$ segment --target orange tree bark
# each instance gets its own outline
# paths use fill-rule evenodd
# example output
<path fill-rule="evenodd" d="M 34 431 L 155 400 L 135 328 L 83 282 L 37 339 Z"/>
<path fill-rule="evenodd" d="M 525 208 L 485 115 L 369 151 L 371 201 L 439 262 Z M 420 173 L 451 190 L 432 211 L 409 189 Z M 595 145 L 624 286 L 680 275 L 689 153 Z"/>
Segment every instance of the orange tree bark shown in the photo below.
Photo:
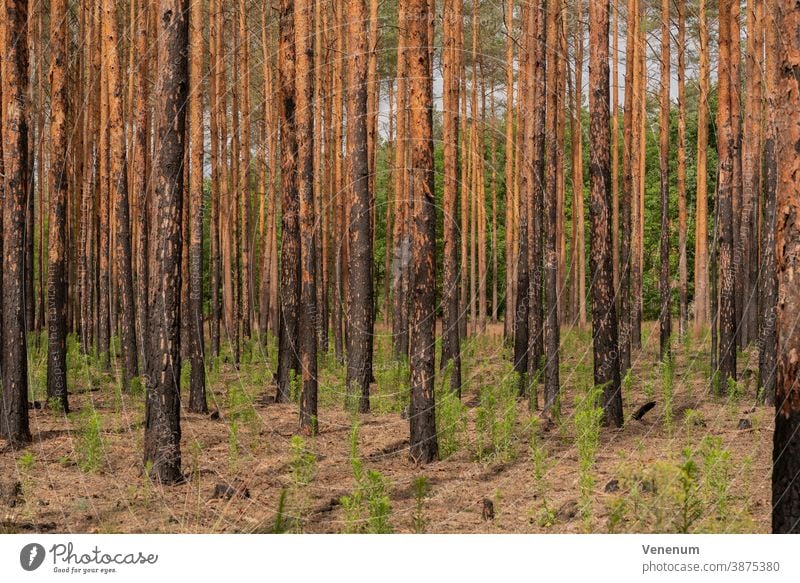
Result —
<path fill-rule="evenodd" d="M 411 377 L 410 384 L 411 397 L 410 410 L 410 456 L 414 462 L 423 463 L 434 461 L 438 456 L 435 416 L 434 389 L 435 327 L 435 256 L 436 216 L 434 194 L 433 123 L 432 117 L 433 101 L 433 81 L 430 72 L 430 53 L 427 47 L 428 23 L 432 17 L 427 0 L 411 0 L 407 5 L 405 22 L 400 22 L 408 34 L 408 75 L 410 82 L 410 96 L 409 100 L 411 144 L 411 171 L 409 175 L 409 194 L 413 211 L 412 220 L 413 257 L 412 266 L 412 308 L 410 314 Z"/>
<path fill-rule="evenodd" d="M 28 174 L 28 124 L 27 120 L 28 78 L 27 35 L 28 0 L 6 0 L 3 15 L 5 31 L 2 49 L 4 54 L 3 71 L 3 126 L 5 190 L 3 235 L 4 239 L 2 307 L 4 324 L 2 415 L 0 419 L 0 433 L 14 447 L 31 441 L 28 418 L 28 389 L 24 281 L 25 243 L 25 223 L 28 191 L 26 182 Z"/>
<path fill-rule="evenodd" d="M 296 82 L 297 180 L 299 201 L 300 257 L 300 301 L 298 317 L 298 343 L 302 382 L 302 390 L 300 408 L 300 427 L 306 434 L 315 434 L 317 429 L 317 332 L 316 328 L 317 310 L 314 235 L 314 145 L 313 106 L 313 54 L 311 32 L 313 2 L 309 0 L 297 0 L 294 4 L 294 36 L 296 55 Z"/>
<path fill-rule="evenodd" d="M 300 271 L 300 250 L 299 205 L 297 175 L 297 160 L 298 150 L 296 130 L 295 49 L 293 0 L 282 0 L 280 6 L 279 74 L 281 127 L 282 231 L 280 287 L 281 305 L 280 311 L 277 402 L 289 401 L 291 374 L 299 374 L 298 341 L 298 307 L 301 292 Z"/>
<path fill-rule="evenodd" d="M 459 264 L 458 189 L 459 92 L 459 30 L 462 14 L 462 0 L 455 0 L 444 5 L 443 21 L 443 141 L 444 183 L 443 206 L 444 250 L 443 254 L 442 327 L 443 332 L 441 365 L 444 369 L 450 362 L 450 389 L 460 395 L 461 383 L 461 367 L 459 321 Z"/>
<path fill-rule="evenodd" d="M 775 17 L 776 0 L 767 0 L 764 20 L 765 36 L 765 57 L 766 125 L 764 159 L 764 200 L 761 239 L 760 299 L 761 317 L 761 326 L 759 344 L 759 391 L 767 404 L 774 404 L 777 357 L 776 308 L 778 297 L 778 286 L 775 257 L 776 193 L 778 184 L 776 143 L 778 138 L 776 90 L 778 79 L 777 59 L 778 39 Z"/>
<path fill-rule="evenodd" d="M 606 424 L 621 427 L 623 423 L 623 415 L 619 368 L 617 319 L 614 294 L 611 203 L 610 115 L 609 62 L 609 0 L 603 0 L 589 3 L 590 53 L 590 174 L 591 186 L 590 203 L 591 237 L 590 246 L 593 344 L 594 354 L 594 384 L 603 388 L 603 402 L 604 420 Z"/>
<path fill-rule="evenodd" d="M 707 159 L 709 107 L 708 103 L 710 80 L 709 41 L 706 11 L 706 0 L 699 0 L 698 9 L 699 63 L 699 93 L 697 109 L 696 200 L 695 241 L 694 296 L 694 326 L 696 335 L 700 334 L 704 326 L 708 324 L 710 318 L 709 295 L 708 203 L 708 190 Z"/>
<path fill-rule="evenodd" d="M 514 49 L 515 39 L 513 33 L 513 0 L 506 0 L 504 19 L 505 33 L 507 37 L 506 48 L 506 72 L 505 93 L 506 97 L 505 120 L 505 196 L 506 200 L 505 225 L 505 254 L 506 274 L 504 324 L 504 338 L 508 339 L 512 337 L 514 324 L 513 277 L 512 261 L 513 249 L 513 203 L 513 188 L 514 180 L 513 176 L 514 126 Z"/>
<path fill-rule="evenodd" d="M 109 128 L 111 168 L 110 195 L 114 200 L 115 222 L 115 231 L 114 235 L 116 256 L 117 282 L 120 306 L 120 344 L 122 355 L 122 370 L 123 389 L 128 390 L 132 378 L 138 375 L 138 355 L 136 345 L 132 260 L 125 129 L 123 117 L 123 86 L 121 77 L 118 50 L 118 20 L 116 3 L 111 0 L 103 0 L 104 16 L 103 20 L 105 67 L 107 77 L 109 105 Z"/>
<path fill-rule="evenodd" d="M 66 342 L 67 329 L 66 228 L 68 173 L 68 143 L 67 122 L 68 110 L 67 63 L 67 35 L 66 0 L 52 0 L 50 8 L 50 101 L 51 105 L 50 138 L 51 142 L 49 232 L 47 287 L 48 358 L 47 371 L 47 388 L 48 402 L 57 405 L 64 412 L 68 411 Z"/>
<path fill-rule="evenodd" d="M 189 352 L 191 364 L 189 399 L 189 410 L 196 413 L 204 413 L 208 411 L 205 388 L 203 309 L 203 187 L 204 146 L 203 109 L 203 71 L 204 55 L 202 2 L 192 2 L 190 6 L 190 52 L 189 71 L 190 91 L 189 114 L 191 149 L 190 153 L 189 196 L 190 211 L 189 264 L 189 313 L 190 321 L 187 327 L 189 334 Z"/>
<path fill-rule="evenodd" d="M 238 9 L 239 37 L 241 60 L 233 65 L 241 68 L 240 78 L 241 130 L 239 169 L 240 223 L 241 259 L 241 311 L 242 335 L 245 340 L 250 340 L 253 317 L 253 297 L 251 213 L 251 101 L 250 66 L 250 35 L 246 23 L 247 18 L 245 0 L 240 0 Z"/>
<path fill-rule="evenodd" d="M 370 211 L 371 201 L 368 152 L 365 148 L 367 141 L 367 58 L 368 44 L 366 4 L 364 0 L 348 0 L 347 7 L 348 20 L 347 81 L 347 143 L 349 163 L 348 192 L 350 203 L 350 220 L 348 226 L 349 246 L 348 259 L 349 295 L 347 337 L 347 394 L 348 406 L 363 413 L 369 411 L 369 386 L 372 373 L 373 300 L 372 265 L 372 229 Z"/>
<path fill-rule="evenodd" d="M 220 331 L 221 309 L 220 294 L 221 290 L 220 271 L 220 228 L 221 174 L 220 103 L 220 83 L 221 71 L 219 65 L 219 40 L 222 33 L 219 14 L 221 9 L 217 0 L 210 0 L 209 7 L 209 61 L 212 69 L 209 74 L 210 129 L 211 191 L 209 228 L 210 244 L 210 312 L 209 316 L 210 328 L 210 355 L 217 356 L 220 352 Z"/>
<path fill-rule="evenodd" d="M 182 209 L 184 144 L 188 79 L 187 63 L 188 43 L 187 16 L 183 0 L 159 0 L 156 14 L 158 46 L 156 104 L 157 135 L 154 165 L 154 238 L 150 251 L 151 268 L 148 343 L 148 368 L 146 378 L 146 393 L 144 459 L 149 477 L 165 484 L 182 482 L 180 444 L 180 305 L 182 234 L 181 223 Z"/>
<path fill-rule="evenodd" d="M 776 410 L 773 455 L 772 496 L 772 529 L 774 533 L 800 533 L 800 402 L 800 363 L 796 357 L 800 347 L 800 328 L 797 317 L 797 307 L 800 300 L 800 288 L 796 280 L 800 262 L 800 144 L 800 20 L 800 4 L 787 2 L 775 2 L 779 51 L 777 62 L 778 77 L 774 86 L 776 111 L 775 117 L 777 141 L 776 147 L 777 165 L 776 255 L 779 298 L 777 308 L 778 351 L 776 393 Z"/>

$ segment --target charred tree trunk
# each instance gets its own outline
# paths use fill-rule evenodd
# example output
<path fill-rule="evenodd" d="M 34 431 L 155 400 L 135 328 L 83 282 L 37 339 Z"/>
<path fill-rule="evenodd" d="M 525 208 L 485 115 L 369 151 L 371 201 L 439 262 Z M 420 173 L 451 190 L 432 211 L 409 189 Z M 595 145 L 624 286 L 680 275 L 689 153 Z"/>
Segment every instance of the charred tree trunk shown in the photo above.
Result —
<path fill-rule="evenodd" d="M 670 357 L 671 325 L 671 298 L 669 254 L 670 250 L 669 181 L 669 148 L 670 102 L 669 96 L 670 84 L 670 0 L 662 0 L 661 15 L 662 28 L 661 51 L 660 129 L 660 184 L 661 218 L 660 255 L 660 275 L 659 279 L 660 301 L 660 359 L 664 361 Z"/>
<path fill-rule="evenodd" d="M 151 271 L 149 315 L 147 393 L 145 415 L 144 461 L 150 478 L 164 484 L 174 484 L 182 481 L 180 445 L 180 294 L 181 282 L 183 165 L 185 142 L 185 106 L 188 86 L 187 55 L 188 51 L 187 12 L 183 0 L 158 0 L 158 55 L 156 100 L 157 142 L 155 162 L 153 245 L 150 250 Z"/>
<path fill-rule="evenodd" d="M 767 405 L 775 404 L 777 355 L 776 308 L 778 300 L 778 286 L 775 251 L 776 205 L 776 196 L 778 185 L 778 162 L 777 153 L 778 127 L 777 89 L 778 79 L 778 36 L 775 18 L 775 0 L 767 0 L 765 14 L 765 45 L 766 123 L 764 162 L 764 199 L 761 240 L 760 300 L 761 314 L 761 326 L 759 346 L 759 394 L 763 394 L 763 399 Z"/>
<path fill-rule="evenodd" d="M 774 86 L 776 111 L 774 117 L 777 140 L 776 148 L 778 175 L 776 223 L 777 227 L 776 248 L 778 291 L 777 319 L 778 349 L 776 392 L 776 410 L 773 455 L 772 496 L 772 529 L 774 533 L 800 533 L 800 483 L 797 478 L 800 473 L 800 386 L 798 382 L 800 367 L 796 356 L 800 346 L 800 331 L 796 313 L 800 295 L 795 275 L 800 267 L 800 227 L 797 221 L 800 211 L 800 112 L 800 78 L 797 71 L 800 66 L 800 7 L 795 3 L 773 2 L 777 24 L 775 28 L 779 36 L 778 77 Z"/>
<path fill-rule="evenodd" d="M 205 414 L 208 410 L 205 386 L 203 307 L 203 177 L 204 157 L 203 98 L 202 87 L 204 55 L 202 2 L 192 2 L 190 6 L 190 41 L 189 81 L 191 86 L 189 108 L 191 149 L 190 154 L 189 185 L 190 222 L 189 253 L 189 321 L 186 328 L 189 333 L 189 350 L 191 369 L 188 411 Z"/>
<path fill-rule="evenodd" d="M 435 353 L 435 242 L 436 218 L 434 192 L 433 124 L 432 116 L 433 102 L 433 81 L 430 72 L 430 53 L 427 46 L 429 20 L 433 18 L 427 0 L 411 0 L 407 5 L 405 22 L 401 22 L 401 28 L 405 28 L 409 42 L 408 75 L 410 82 L 410 95 L 409 102 L 411 143 L 411 171 L 409 175 L 409 194 L 412 201 L 413 217 L 412 227 L 413 253 L 412 279 L 413 285 L 410 336 L 411 353 L 410 456 L 417 463 L 428 463 L 438 458 L 438 446 L 436 434 L 434 393 Z"/>
<path fill-rule="evenodd" d="M 594 381 L 596 386 L 603 387 L 603 407 L 605 424 L 621 427 L 623 423 L 623 416 L 618 354 L 617 319 L 614 297 L 611 198 L 610 121 L 609 103 L 610 99 L 609 78 L 609 1 L 589 2 L 590 50 L 590 108 L 591 124 L 590 173 L 591 183 L 590 216 L 592 231 L 591 239 L 592 317 L 594 360 Z"/>
<path fill-rule="evenodd" d="M 459 108 L 459 73 L 460 67 L 459 44 L 459 31 L 462 15 L 462 0 L 455 0 L 444 5 L 443 30 L 443 83 L 444 107 L 443 111 L 444 173 L 444 236 L 442 318 L 442 328 L 443 332 L 441 365 L 444 369 L 450 362 L 450 389 L 460 395 L 461 387 L 461 367 L 459 321 L 459 256 L 458 199 L 459 195 L 458 172 Z"/>
<path fill-rule="evenodd" d="M 300 427 L 306 434 L 315 434 L 317 430 L 317 309 L 314 234 L 314 174 L 313 71 L 312 23 L 313 19 L 313 0 L 297 0 L 294 4 L 294 35 L 296 63 L 295 89 L 296 101 L 297 169 L 297 182 L 299 202 L 300 256 L 300 302 L 298 316 L 298 340 L 299 356 L 302 378 L 302 391 L 300 407 Z"/>
<path fill-rule="evenodd" d="M 280 294 L 281 298 L 279 339 L 277 403 L 289 401 L 291 376 L 300 372 L 298 353 L 298 312 L 301 292 L 300 269 L 300 254 L 299 199 L 297 173 L 298 148 L 296 131 L 295 46 L 293 0 L 281 0 L 280 19 L 279 73 L 281 120 L 282 233 Z"/>

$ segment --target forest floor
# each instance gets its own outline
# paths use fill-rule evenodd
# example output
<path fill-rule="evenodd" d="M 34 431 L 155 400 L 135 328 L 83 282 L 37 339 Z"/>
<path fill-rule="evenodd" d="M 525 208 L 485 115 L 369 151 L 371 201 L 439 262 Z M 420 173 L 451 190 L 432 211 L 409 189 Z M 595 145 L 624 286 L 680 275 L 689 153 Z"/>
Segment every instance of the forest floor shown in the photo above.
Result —
<path fill-rule="evenodd" d="M 560 369 L 563 396 L 560 415 L 554 423 L 529 412 L 527 400 L 516 399 L 516 381 L 497 324 L 465 345 L 463 401 L 447 397 L 437 376 L 437 423 L 443 460 L 420 467 L 410 463 L 407 452 L 409 427 L 403 413 L 408 396 L 406 368 L 389 359 L 389 338 L 379 328 L 376 343 L 376 377 L 370 414 L 352 415 L 344 409 L 344 368 L 328 355 L 321 362 L 319 436 L 297 438 L 298 412 L 296 403 L 275 405 L 273 399 L 274 348 L 246 350 L 238 371 L 223 356 L 209 373 L 209 407 L 218 415 L 182 415 L 182 460 L 187 479 L 183 485 L 164 487 L 151 483 L 142 467 L 144 402 L 140 391 L 124 395 L 110 373 L 102 373 L 70 343 L 71 414 L 65 415 L 42 408 L 30 410 L 34 443 L 23 451 L 0 450 L 0 532 L 378 532 L 493 533 L 564 532 L 769 532 L 772 409 L 755 405 L 756 352 L 740 354 L 740 384 L 723 388 L 721 397 L 709 394 L 708 339 L 687 338 L 674 344 L 674 366 L 657 365 L 658 329 L 649 323 L 643 330 L 644 349 L 635 353 L 633 371 L 624 383 L 626 423 L 623 430 L 597 428 L 597 418 L 587 394 L 593 373 L 590 331 L 563 328 Z M 46 357 L 41 350 L 31 356 L 32 399 L 42 400 Z M 649 400 L 657 405 L 638 422 L 631 415 Z"/>

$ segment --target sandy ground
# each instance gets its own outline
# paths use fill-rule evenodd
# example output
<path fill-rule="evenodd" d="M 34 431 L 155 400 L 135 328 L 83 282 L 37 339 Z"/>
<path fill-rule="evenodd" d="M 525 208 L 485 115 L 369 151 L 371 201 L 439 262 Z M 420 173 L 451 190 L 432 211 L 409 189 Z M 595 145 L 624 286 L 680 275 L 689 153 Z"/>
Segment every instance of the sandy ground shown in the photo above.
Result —
<path fill-rule="evenodd" d="M 676 346 L 675 393 L 671 429 L 665 425 L 657 356 L 657 335 L 644 334 L 648 345 L 636 355 L 631 387 L 624 396 L 627 421 L 624 430 L 603 429 L 595 461 L 588 474 L 594 479 L 589 495 L 580 496 L 577 446 L 572 418 L 574 396 L 591 373 L 591 351 L 588 332 L 565 331 L 562 341 L 561 380 L 565 394 L 562 421 L 554 426 L 540 421 L 540 444 L 546 460 L 542 476 L 537 478 L 529 442 L 528 402 L 518 401 L 512 455 L 507 459 L 478 461 L 476 419 L 481 387 L 499 382 L 507 369 L 496 326 L 477 342 L 465 375 L 464 398 L 469 419 L 458 450 L 448 458 L 419 468 L 408 460 L 408 422 L 397 409 L 360 416 L 359 455 L 365 469 L 378 470 L 388 481 L 391 506 L 390 524 L 395 532 L 415 532 L 422 518 L 425 531 L 446 533 L 599 532 L 651 532 L 679 530 L 682 503 L 695 514 L 690 531 L 768 532 L 769 528 L 772 418 L 769 408 L 753 407 L 755 354 L 740 359 L 745 394 L 736 401 L 708 395 L 706 347 L 698 340 Z M 0 452 L 0 532 L 271 532 L 282 493 L 285 489 L 284 522 L 291 531 L 340 533 L 352 527 L 339 501 L 354 490 L 348 439 L 353 423 L 335 390 L 322 399 L 319 435 L 304 442 L 316 459 L 309 484 L 304 485 L 292 476 L 291 439 L 298 425 L 297 405 L 271 403 L 274 392 L 262 365 L 243 365 L 240 372 L 225 364 L 210 388 L 211 409 L 220 408 L 220 419 L 186 413 L 182 418 L 182 453 L 186 484 L 168 487 L 152 484 L 142 472 L 142 397 L 116 396 L 109 378 L 93 385 L 77 379 L 71 397 L 74 413 L 68 418 L 43 408 L 30 411 L 34 443 L 25 450 Z M 693 497 L 688 503 L 682 494 L 679 469 L 685 447 L 697 452 L 702 441 L 711 435 L 720 439 L 723 485 L 704 469 L 709 462 L 696 453 L 698 469 L 689 489 Z M 102 424 L 100 466 L 93 472 L 80 468 L 86 450 L 83 411 L 92 403 Z M 231 437 L 229 387 L 237 384 L 254 410 Z M 249 496 L 213 497 L 218 484 L 246 490 Z M 658 404 L 640 422 L 628 418 L 639 406 L 652 399 Z M 421 501 L 415 496 L 414 479 L 424 474 L 431 488 Z M 485 499 L 492 502 L 494 518 L 485 517 Z M 750 422 L 751 428 L 738 429 L 740 418 Z"/>

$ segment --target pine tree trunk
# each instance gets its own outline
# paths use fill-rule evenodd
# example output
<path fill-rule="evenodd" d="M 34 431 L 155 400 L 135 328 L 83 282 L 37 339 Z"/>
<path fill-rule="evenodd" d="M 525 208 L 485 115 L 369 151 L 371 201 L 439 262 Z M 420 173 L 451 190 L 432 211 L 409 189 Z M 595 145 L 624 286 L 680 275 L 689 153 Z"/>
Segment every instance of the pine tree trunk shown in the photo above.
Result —
<path fill-rule="evenodd" d="M 797 479 L 800 467 L 800 390 L 797 383 L 800 370 L 796 355 L 800 347 L 800 327 L 797 323 L 797 307 L 800 300 L 800 290 L 795 279 L 800 259 L 800 230 L 796 221 L 800 207 L 800 154 L 797 147 L 800 142 L 800 82 L 797 73 L 800 62 L 800 7 L 796 3 L 770 2 L 767 11 L 774 6 L 780 50 L 777 62 L 778 77 L 774 86 L 776 111 L 774 116 L 778 175 L 777 184 L 776 250 L 778 289 L 777 321 L 778 339 L 778 351 L 772 485 L 772 532 L 777 533 L 800 533 L 800 483 Z"/>
<path fill-rule="evenodd" d="M 203 24 L 204 20 L 201 2 L 193 2 L 190 6 L 190 49 L 189 72 L 190 91 L 189 114 L 191 148 L 189 174 L 190 234 L 188 243 L 189 249 L 189 310 L 190 320 L 188 324 L 191 370 L 188 411 L 205 414 L 208 410 L 205 386 L 203 309 L 203 185 L 204 153 L 203 69 L 204 59 Z"/>
<path fill-rule="evenodd" d="M 778 164 L 777 151 L 778 129 L 777 124 L 779 119 L 777 105 L 778 71 L 777 64 L 779 45 L 779 40 L 775 15 L 776 0 L 767 0 L 764 12 L 765 52 L 766 126 L 764 160 L 764 201 L 762 222 L 761 245 L 760 293 L 761 327 L 759 343 L 759 393 L 767 405 L 775 405 L 776 389 L 777 343 L 776 322 L 776 310 L 778 299 L 778 286 L 775 251 L 776 215 L 776 196 L 778 185 Z"/>
<path fill-rule="evenodd" d="M 612 99 L 612 204 L 612 242 L 613 276 L 617 314 L 620 314 L 619 298 L 620 286 L 620 207 L 619 188 L 620 184 L 619 175 L 619 155 L 620 151 L 619 140 L 620 128 L 619 97 L 619 8 L 621 0 L 612 0 L 613 20 L 612 43 L 612 79 L 611 83 Z M 621 327 L 618 326 L 619 340 L 621 341 Z M 622 362 L 620 352 L 620 364 Z"/>
<path fill-rule="evenodd" d="M 562 3 L 559 0 L 548 2 L 546 30 L 547 46 L 546 90 L 547 96 L 547 114 L 545 127 L 546 153 L 545 167 L 546 171 L 543 215 L 545 223 L 544 243 L 545 315 L 544 325 L 545 365 L 545 412 L 551 412 L 556 408 L 559 395 L 559 348 L 560 338 L 558 292 L 558 219 L 557 215 L 558 183 L 558 143 L 559 76 L 559 45 L 558 38 L 561 33 Z"/>
<path fill-rule="evenodd" d="M 688 278 L 687 255 L 687 196 L 686 173 L 687 160 L 686 151 L 686 128 L 687 120 L 685 90 L 686 60 L 686 51 L 685 0 L 676 0 L 678 27 L 677 50 L 678 122 L 677 169 L 678 211 L 679 293 L 680 301 L 679 334 L 682 338 L 686 334 L 688 322 Z"/>
<path fill-rule="evenodd" d="M 57 404 L 63 413 L 68 411 L 66 342 L 67 330 L 67 285 L 66 276 L 67 258 L 66 215 L 68 179 L 68 130 L 67 43 L 66 0 L 52 0 L 50 7 L 50 41 L 49 48 L 51 61 L 50 78 L 50 99 L 51 115 L 50 128 L 51 158 L 50 201 L 47 286 L 48 292 L 47 314 L 48 334 L 47 396 L 49 404 Z"/>
<path fill-rule="evenodd" d="M 241 258 L 241 312 L 242 336 L 245 341 L 250 340 L 253 318 L 253 281 L 252 272 L 251 185 L 251 103 L 250 62 L 250 34 L 246 24 L 247 8 L 244 0 L 240 0 L 238 14 L 239 28 L 240 60 L 235 64 L 235 68 L 241 68 L 240 82 L 241 112 L 241 134 L 239 168 L 240 224 Z"/>
<path fill-rule="evenodd" d="M 670 0 L 662 0 L 661 13 L 662 32 L 661 49 L 660 129 L 660 179 L 661 221 L 660 252 L 660 275 L 659 279 L 660 301 L 660 360 L 665 360 L 670 357 L 671 325 L 671 291 L 669 255 L 670 250 L 669 181 L 669 170 L 670 84 Z"/>
<path fill-rule="evenodd" d="M 115 241 L 117 278 L 120 306 L 120 343 L 122 355 L 122 373 L 123 389 L 128 389 L 132 378 L 138 375 L 138 354 L 136 345 L 132 258 L 125 130 L 123 115 L 123 90 L 117 44 L 119 30 L 116 4 L 111 0 L 104 0 L 103 8 L 105 68 L 108 82 L 111 172 L 110 188 L 115 210 Z"/>
<path fill-rule="evenodd" d="M 710 320 L 709 291 L 708 209 L 708 181 L 707 162 L 710 77 L 709 39 L 706 10 L 706 0 L 699 0 L 698 11 L 699 61 L 699 93 L 697 109 L 696 201 L 694 292 L 694 323 L 695 335 L 699 336 Z"/>
<path fill-rule="evenodd" d="M 209 221 L 210 249 L 210 292 L 211 296 L 209 317 L 210 325 L 211 357 L 218 357 L 220 352 L 220 331 L 221 311 L 220 294 L 221 290 L 220 271 L 220 204 L 222 199 L 221 170 L 222 160 L 220 130 L 220 96 L 221 70 L 219 66 L 220 54 L 220 39 L 222 35 L 220 24 L 220 16 L 221 8 L 217 0 L 210 0 L 209 7 L 210 30 L 209 37 L 209 63 L 212 70 L 209 74 L 211 173 L 211 213 Z"/>
<path fill-rule="evenodd" d="M 415 463 L 429 463 L 438 457 L 434 402 L 435 316 L 435 257 L 436 219 L 434 191 L 433 124 L 432 116 L 433 102 L 433 80 L 430 71 L 430 53 L 427 47 L 429 19 L 433 18 L 427 0 L 410 0 L 405 11 L 406 18 L 400 25 L 408 34 L 409 121 L 411 144 L 411 171 L 409 175 L 409 194 L 413 211 L 412 232 L 413 247 L 412 276 L 413 285 L 410 318 L 411 373 L 410 384 L 411 397 L 410 410 L 410 456 Z"/>
<path fill-rule="evenodd" d="M 462 0 L 455 0 L 444 5 L 443 26 L 443 126 L 444 196 L 443 200 L 444 240 L 442 304 L 442 328 L 443 332 L 441 365 L 443 370 L 450 362 L 450 389 L 460 396 L 461 386 L 461 367 L 459 321 L 459 256 L 458 200 L 459 194 L 458 169 L 459 115 L 459 29 L 462 17 Z"/>
<path fill-rule="evenodd" d="M 151 276 L 149 313 L 147 394 L 145 416 L 144 462 L 148 477 L 164 484 L 182 483 L 180 444 L 180 304 L 182 239 L 181 220 L 182 213 L 184 144 L 188 74 L 187 68 L 188 36 L 185 6 L 181 0 L 159 0 L 157 17 L 158 43 L 156 106 L 156 156 L 154 162 L 154 239 L 150 251 Z"/>
<path fill-rule="evenodd" d="M 314 56 L 312 42 L 313 0 L 296 0 L 294 4 L 294 36 L 296 64 L 295 86 L 296 106 L 297 184 L 299 204 L 300 256 L 300 302 L 298 312 L 298 344 L 302 381 L 302 392 L 300 404 L 300 428 L 304 433 L 314 435 L 317 430 L 317 358 L 316 261 L 314 243 L 314 172 L 313 71 Z"/>
<path fill-rule="evenodd" d="M 610 118 L 609 103 L 610 99 L 609 78 L 609 1 L 589 3 L 590 49 L 590 84 L 591 148 L 590 176 L 591 180 L 590 219 L 592 225 L 591 238 L 592 319 L 594 358 L 594 386 L 603 387 L 603 402 L 604 420 L 606 424 L 621 427 L 623 423 L 623 413 L 618 354 L 617 319 L 614 297 L 611 199 Z"/>
<path fill-rule="evenodd" d="M 3 384 L 2 415 L 0 419 L 0 433 L 14 447 L 29 443 L 31 439 L 28 418 L 28 375 L 24 289 L 25 237 L 25 224 L 28 192 L 27 177 L 29 171 L 28 148 L 28 77 L 27 32 L 28 0 L 7 0 L 3 12 L 4 26 L 3 51 L 6 56 L 3 66 L 3 128 L 5 187 L 3 239 L 3 341 Z"/>
<path fill-rule="evenodd" d="M 734 82 L 732 62 L 732 53 L 737 50 L 738 42 L 734 42 L 731 36 L 731 26 L 730 22 L 733 18 L 733 0 L 721 0 L 720 8 L 719 70 L 717 127 L 718 131 L 719 171 L 718 192 L 717 196 L 719 208 L 718 252 L 718 276 L 720 283 L 719 315 L 720 341 L 718 391 L 725 388 L 729 379 L 736 380 L 736 328 L 734 263 L 733 265 L 734 215 L 733 206 L 735 174 L 735 142 L 732 101 L 735 95 L 732 86 Z"/>
<path fill-rule="evenodd" d="M 296 131 L 295 46 L 293 0 L 282 0 L 280 14 L 279 78 L 280 88 L 281 125 L 282 228 L 280 296 L 281 300 L 279 338 L 277 402 L 288 402 L 290 395 L 291 374 L 299 375 L 300 370 L 298 351 L 298 314 L 301 291 L 300 270 L 300 257 L 299 198 L 297 176 L 298 147 Z"/>
<path fill-rule="evenodd" d="M 515 308 L 513 291 L 513 256 L 514 252 L 513 241 L 513 204 L 511 204 L 513 198 L 514 170 L 513 160 L 514 142 L 514 48 L 515 41 L 513 27 L 514 0 L 506 0 L 504 16 L 504 25 L 506 37 L 506 71 L 505 94 L 506 98 L 505 117 L 505 181 L 504 186 L 506 203 L 505 224 L 505 257 L 506 273 L 505 296 L 504 329 L 504 338 L 509 339 L 513 336 Z"/>

